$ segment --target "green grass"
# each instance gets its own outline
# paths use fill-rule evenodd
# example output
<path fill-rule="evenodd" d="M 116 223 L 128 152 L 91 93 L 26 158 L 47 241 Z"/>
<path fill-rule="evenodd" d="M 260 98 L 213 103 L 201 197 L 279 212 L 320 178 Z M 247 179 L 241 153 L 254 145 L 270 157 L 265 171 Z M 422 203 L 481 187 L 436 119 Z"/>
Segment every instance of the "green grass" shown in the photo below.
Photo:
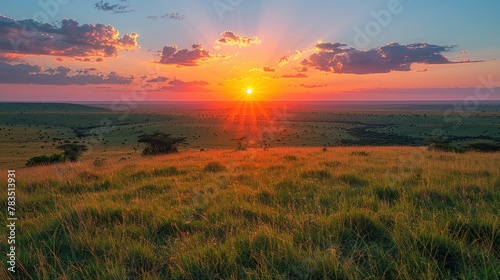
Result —
<path fill-rule="evenodd" d="M 18 237 L 19 263 L 27 271 L 18 273 L 19 278 L 48 279 L 385 279 L 495 279 L 500 273 L 499 259 L 500 225 L 499 154 L 468 153 L 452 154 L 453 159 L 443 164 L 441 159 L 450 155 L 440 152 L 432 152 L 416 161 L 414 155 L 421 152 L 418 148 L 402 147 L 375 148 L 363 147 L 370 156 L 353 156 L 354 148 L 329 148 L 326 153 L 314 148 L 270 148 L 268 153 L 262 150 L 234 151 L 228 150 L 196 151 L 156 157 L 143 157 L 128 161 L 107 160 L 105 168 L 94 165 L 92 160 L 20 169 L 16 173 L 19 181 L 17 189 L 19 228 Z M 398 166 L 394 158 L 399 158 L 405 165 Z M 413 166 L 408 166 L 405 159 L 413 159 Z M 2 242 L 0 250 L 7 251 L 6 245 Z M 289 155 L 294 155 L 295 160 L 286 160 Z M 62 170 L 65 176 L 55 176 Z"/>

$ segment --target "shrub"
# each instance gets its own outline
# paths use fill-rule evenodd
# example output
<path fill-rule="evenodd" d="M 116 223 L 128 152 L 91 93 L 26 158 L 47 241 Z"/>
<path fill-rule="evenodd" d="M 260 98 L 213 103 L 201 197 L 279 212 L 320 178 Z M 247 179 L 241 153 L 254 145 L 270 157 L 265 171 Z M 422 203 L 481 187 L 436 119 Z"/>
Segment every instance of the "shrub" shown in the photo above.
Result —
<path fill-rule="evenodd" d="M 60 154 L 54 154 L 50 156 L 45 156 L 47 155 L 33 157 L 26 162 L 26 166 L 34 166 L 38 165 L 51 164 L 61 162 L 63 161 L 63 156 Z"/>
<path fill-rule="evenodd" d="M 150 155 L 167 154 L 174 153 L 178 152 L 177 145 L 185 141 L 187 139 L 184 137 L 171 137 L 171 134 L 166 134 L 162 132 L 156 131 L 151 134 L 144 134 L 138 137 L 138 142 L 147 144 L 146 148 L 142 152 L 143 155 Z"/>
<path fill-rule="evenodd" d="M 473 143 L 463 148 L 465 151 L 469 151 L 488 152 L 496 152 L 500 151 L 500 146 L 499 144 L 495 144 L 489 143 L 479 142 L 481 143 Z"/>

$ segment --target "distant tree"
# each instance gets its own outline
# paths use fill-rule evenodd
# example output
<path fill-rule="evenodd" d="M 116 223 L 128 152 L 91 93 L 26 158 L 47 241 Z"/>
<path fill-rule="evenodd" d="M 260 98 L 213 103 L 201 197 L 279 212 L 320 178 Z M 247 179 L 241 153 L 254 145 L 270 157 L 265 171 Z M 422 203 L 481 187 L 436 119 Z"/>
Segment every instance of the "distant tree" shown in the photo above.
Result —
<path fill-rule="evenodd" d="M 84 152 L 88 150 L 87 146 L 75 143 L 68 144 L 64 144 L 56 147 L 63 150 L 63 154 L 54 154 L 50 156 L 43 155 L 41 156 L 37 156 L 33 157 L 26 162 L 26 166 L 32 166 L 48 164 L 52 164 L 62 162 L 66 160 L 69 161 L 76 161 L 82 154 Z"/>
<path fill-rule="evenodd" d="M 67 160 L 72 161 L 76 161 L 83 153 L 84 152 L 88 150 L 88 147 L 85 145 L 75 143 L 71 143 L 69 144 L 64 144 L 57 147 L 58 148 L 63 150 L 64 159 Z"/>
<path fill-rule="evenodd" d="M 174 153 L 178 152 L 177 145 L 185 141 L 187 137 L 171 137 L 171 134 L 166 134 L 160 131 L 156 131 L 151 134 L 143 134 L 138 137 L 138 143 L 146 143 L 147 145 L 141 154 L 146 155 L 150 155 L 167 154 Z"/>

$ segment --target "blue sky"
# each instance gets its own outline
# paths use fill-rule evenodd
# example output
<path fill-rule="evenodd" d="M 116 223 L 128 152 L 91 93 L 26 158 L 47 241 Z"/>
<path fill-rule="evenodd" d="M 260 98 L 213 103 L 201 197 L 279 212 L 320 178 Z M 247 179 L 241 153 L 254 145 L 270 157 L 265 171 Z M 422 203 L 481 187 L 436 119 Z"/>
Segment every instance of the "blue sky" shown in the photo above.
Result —
<path fill-rule="evenodd" d="M 312 38 L 320 37 L 327 41 L 343 42 L 353 44 L 354 30 L 356 26 L 363 28 L 368 22 L 374 19 L 370 11 L 387 10 L 388 0 L 321 1 L 317 0 L 308 1 L 288 0 L 244 0 L 232 10 L 224 13 L 224 20 L 220 20 L 211 0 L 160 1 L 143 1 L 131 0 L 117 3 L 128 5 L 134 12 L 122 14 L 112 14 L 94 9 L 94 1 L 62 0 L 70 3 L 59 5 L 59 12 L 48 16 L 53 23 L 65 18 L 77 19 L 80 23 L 102 23 L 111 24 L 124 33 L 141 32 L 141 44 L 147 48 L 158 48 L 158 40 L 175 41 L 179 45 L 190 45 L 195 34 L 186 34 L 185 30 L 195 31 L 197 26 L 211 25 L 218 31 L 229 29 L 244 33 L 254 33 L 262 23 L 261 15 L 272 14 L 286 22 L 273 22 L 274 25 L 286 24 L 290 37 L 298 30 L 307 30 Z M 369 47 L 375 47 L 393 41 L 406 43 L 421 42 L 430 42 L 443 45 L 452 44 L 471 50 L 499 49 L 500 45 L 500 37 L 497 29 L 500 24 L 500 1 L 461 1 L 443 0 L 439 1 L 421 0 L 399 0 L 403 11 L 397 15 L 393 15 L 391 23 L 380 32 L 371 42 Z M 44 10 L 37 0 L 26 0 L 2 4 L 1 14 L 17 19 L 34 18 L 36 13 Z M 186 16 L 186 20 L 182 22 L 164 20 L 160 22 L 146 19 L 149 15 L 159 15 L 176 11 Z M 58 2 L 54 0 L 41 2 Z"/>
<path fill-rule="evenodd" d="M 31 49 L 20 54 L 6 48 L 0 50 L 0 58 L 5 57 L 0 69 L 9 73 L 12 66 L 27 78 L 23 89 L 22 77 L 5 81 L 10 84 L 9 92 L 27 92 L 30 85 L 42 83 L 68 86 L 79 85 L 78 92 L 93 92 L 92 98 L 99 95 L 93 86 L 103 84 L 129 91 L 129 86 L 140 86 L 143 80 L 165 81 L 159 88 L 169 93 L 163 98 L 170 99 L 173 92 L 198 92 L 195 98 L 206 95 L 218 99 L 215 93 L 225 86 L 224 92 L 243 90 L 250 85 L 260 84 L 263 91 L 279 93 L 277 88 L 308 93 L 344 92 L 375 89 L 420 88 L 472 88 L 476 86 L 478 76 L 498 75 L 499 63 L 495 61 L 500 54 L 500 38 L 498 34 L 500 1 L 363 0 L 344 1 L 252 0 L 206 0 L 162 1 L 114 0 L 99 1 L 67 0 L 28 0 L 4 3 L 0 11 L 8 25 L 7 17 L 20 22 L 16 32 L 22 32 L 23 18 L 54 24 L 53 34 L 58 34 L 62 19 L 74 20 L 81 26 L 85 24 L 107 24 L 120 33 L 113 43 L 101 41 L 113 50 L 106 55 L 97 50 L 98 44 L 86 49 L 81 45 L 77 46 L 78 53 L 58 50 L 50 52 L 51 46 L 35 46 L 39 41 L 31 41 Z M 25 69 L 37 66 L 41 75 L 35 78 Z M 229 43 L 219 41 L 224 31 L 235 40 Z M 402 51 L 405 55 L 400 61 L 388 60 L 388 56 L 400 55 Z M 75 91 L 74 87 L 62 90 L 58 87 L 50 91 Z M 0 41 L 8 42 L 7 33 L 0 36 Z M 426 51 L 425 55 L 413 56 L 421 49 Z M 114 98 L 121 91 L 117 88 L 113 88 Z M 90 67 L 89 62 L 103 62 Z M 225 94 L 219 99 L 227 99 L 230 94 Z M 362 59 L 373 61 L 363 65 Z M 72 77 L 84 73 L 88 77 Z M 156 68 L 155 73 L 145 69 Z M 369 52 L 377 49 L 378 55 Z M 357 57 L 358 61 L 352 62 L 352 57 Z M 7 95 L 4 89 L 0 97 Z M 50 32 L 41 37 L 52 36 Z M 339 55 L 329 57 L 334 52 Z"/>

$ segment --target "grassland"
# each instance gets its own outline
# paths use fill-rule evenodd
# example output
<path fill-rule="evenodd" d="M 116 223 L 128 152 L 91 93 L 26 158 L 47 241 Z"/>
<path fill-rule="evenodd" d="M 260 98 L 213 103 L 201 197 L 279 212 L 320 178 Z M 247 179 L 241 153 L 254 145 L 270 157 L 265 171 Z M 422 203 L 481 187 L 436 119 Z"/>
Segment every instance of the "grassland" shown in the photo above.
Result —
<path fill-rule="evenodd" d="M 118 110 L 109 104 L 94 107 L 71 104 L 24 104 L 0 103 L 0 168 L 20 168 L 32 157 L 60 152 L 55 148 L 65 141 L 77 141 L 90 147 L 90 151 L 84 156 L 88 159 L 99 156 L 115 161 L 128 159 L 141 151 L 143 147 L 137 143 L 137 136 L 159 130 L 177 137 L 187 137 L 186 145 L 180 150 L 221 149 L 233 148 L 237 146 L 231 139 L 247 137 L 252 147 L 311 147 L 352 145 L 373 146 L 420 146 L 428 144 L 424 140 L 433 137 L 436 130 L 455 146 L 476 142 L 500 143 L 500 105 L 481 105 L 478 110 L 469 112 L 453 111 L 454 105 L 362 105 L 356 104 L 346 105 L 315 103 L 222 103 L 212 104 L 198 103 L 176 104 L 143 104 L 131 110 Z M 123 104 L 116 107 L 123 109 Z"/>
<path fill-rule="evenodd" d="M 19 169 L 17 193 L 19 224 L 18 244 L 20 252 L 18 278 L 49 279 L 385 279 L 498 279 L 500 272 L 500 158 L 497 153 L 473 153 L 459 154 L 428 151 L 417 147 L 336 147 L 325 150 L 318 148 L 273 148 L 269 149 L 188 151 L 166 156 L 148 157 L 133 155 L 126 161 L 85 159 L 79 162 Z M 1 242 L 0 251 L 7 252 L 6 244 Z"/>
<path fill-rule="evenodd" d="M 152 105 L 124 111 L 110 110 L 109 104 L 92 107 L 72 104 L 0 104 L 0 171 L 16 169 L 17 220 L 18 272 L 14 276 L 3 270 L 0 275 L 22 279 L 445 279 L 498 279 L 500 274 L 500 158 L 498 153 L 448 153 L 426 150 L 424 141 L 438 128 L 453 145 L 479 142 L 500 143 L 499 106 L 482 105 L 478 111 L 444 113 L 450 106 L 400 106 L 336 107 L 311 104 L 168 104 Z M 140 156 L 143 146 L 137 143 L 137 136 L 156 130 L 187 138 L 187 144 L 179 147 L 179 154 L 151 157 Z M 62 152 L 55 147 L 68 142 L 76 142 L 90 147 L 80 160 L 47 166 L 25 167 L 28 158 Z M 248 137 L 248 150 L 236 152 L 234 138 Z M 0 252 L 7 252 L 6 243 L 0 243 Z M 0 195 L 0 202 L 5 206 L 7 197 Z M 1 261 L 4 269 L 6 256 L 2 253 Z M 5 212 L 0 212 L 0 218 L 6 221 Z"/>

